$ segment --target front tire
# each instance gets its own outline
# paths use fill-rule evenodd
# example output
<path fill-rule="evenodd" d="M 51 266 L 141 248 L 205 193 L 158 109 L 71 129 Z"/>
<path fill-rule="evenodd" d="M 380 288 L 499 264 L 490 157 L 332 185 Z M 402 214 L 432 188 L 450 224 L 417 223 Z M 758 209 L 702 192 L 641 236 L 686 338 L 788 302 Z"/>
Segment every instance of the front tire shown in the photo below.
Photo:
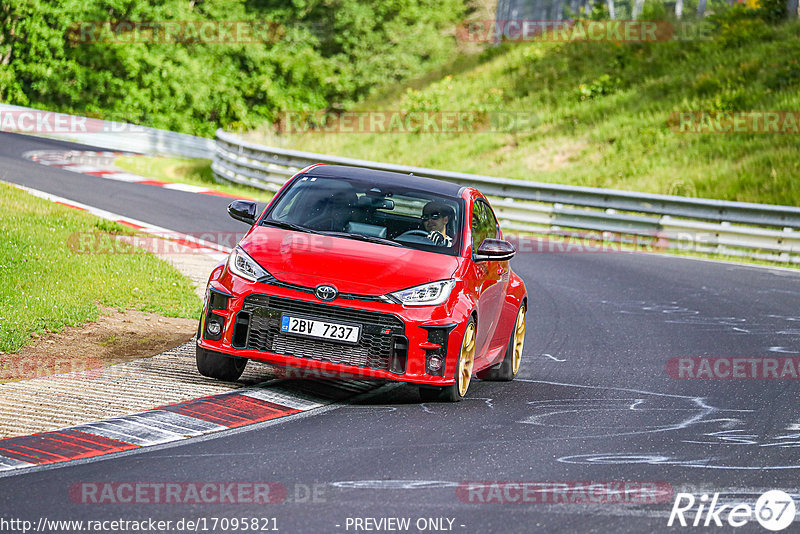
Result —
<path fill-rule="evenodd" d="M 479 379 L 490 381 L 512 381 L 518 373 L 520 367 L 524 342 L 526 317 L 525 317 L 526 309 L 524 305 L 519 308 L 516 320 L 515 325 L 510 337 L 508 346 L 503 360 L 499 366 L 482 371 L 477 375 Z"/>
<path fill-rule="evenodd" d="M 197 346 L 196 349 L 196 362 L 197 368 L 201 375 L 212 378 L 224 381 L 235 381 L 239 379 L 243 372 L 247 363 L 247 359 L 243 358 L 229 356 L 216 352 L 207 350 Z"/>
<path fill-rule="evenodd" d="M 435 389 L 428 387 L 422 386 L 418 389 L 423 402 L 438 400 L 448 402 L 458 402 L 462 400 L 466 394 L 470 383 L 474 366 L 475 352 L 475 321 L 471 318 L 466 327 L 454 375 L 455 380 L 455 384 L 442 388 Z"/>

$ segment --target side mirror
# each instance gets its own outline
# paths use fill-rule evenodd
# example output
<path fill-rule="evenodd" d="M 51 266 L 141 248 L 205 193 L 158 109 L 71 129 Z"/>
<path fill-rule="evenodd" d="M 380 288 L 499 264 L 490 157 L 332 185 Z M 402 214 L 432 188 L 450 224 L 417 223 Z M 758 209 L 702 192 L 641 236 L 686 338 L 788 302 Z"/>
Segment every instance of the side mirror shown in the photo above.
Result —
<path fill-rule="evenodd" d="M 508 261 L 513 257 L 516 251 L 513 245 L 509 241 L 487 238 L 479 246 L 474 256 L 474 261 Z"/>
<path fill-rule="evenodd" d="M 232 218 L 251 225 L 255 223 L 257 216 L 257 205 L 255 202 L 242 200 L 235 200 L 227 208 L 228 213 Z"/>

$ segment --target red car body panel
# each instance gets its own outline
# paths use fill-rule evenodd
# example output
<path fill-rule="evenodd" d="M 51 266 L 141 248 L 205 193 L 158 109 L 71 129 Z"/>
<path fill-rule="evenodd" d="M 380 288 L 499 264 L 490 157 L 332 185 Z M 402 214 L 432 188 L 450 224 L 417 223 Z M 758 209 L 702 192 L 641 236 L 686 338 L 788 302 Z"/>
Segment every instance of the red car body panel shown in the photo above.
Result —
<path fill-rule="evenodd" d="M 274 276 L 284 282 L 313 287 L 324 281 L 335 286 L 339 292 L 375 296 L 437 280 L 450 278 L 458 266 L 458 257 L 406 248 L 394 247 L 344 238 L 302 233 L 269 227 L 261 227 L 254 233 L 250 233 L 238 243 L 252 258 L 280 258 L 280 263 L 271 262 L 272 268 L 265 267 Z"/>
<path fill-rule="evenodd" d="M 471 315 L 477 319 L 475 372 L 499 363 L 504 356 L 515 324 L 518 308 L 528 300 L 524 282 L 511 269 L 508 261 L 473 261 L 471 217 L 465 217 L 463 245 L 457 256 L 354 240 L 346 238 L 303 233 L 255 224 L 238 245 L 281 282 L 312 288 L 323 283 L 332 284 L 339 292 L 375 297 L 433 281 L 454 278 L 457 282 L 445 304 L 434 306 L 405 306 L 397 303 L 355 300 L 340 297 L 328 304 L 339 307 L 391 314 L 404 321 L 408 349 L 405 373 L 399 374 L 384 370 L 342 364 L 269 352 L 232 347 L 232 339 L 235 316 L 249 295 L 263 294 L 316 304 L 322 303 L 314 294 L 285 287 L 249 281 L 229 272 L 224 262 L 213 270 L 209 279 L 209 287 L 229 296 L 226 309 L 213 312 L 225 318 L 221 339 L 214 341 L 198 335 L 198 345 L 204 349 L 264 362 L 283 367 L 302 369 L 307 376 L 330 377 L 361 377 L 442 386 L 453 384 L 456 365 L 465 328 Z M 448 336 L 444 376 L 435 376 L 425 372 L 426 348 L 431 348 L 425 326 L 440 326 L 454 325 Z M 462 188 L 462 194 L 468 213 L 472 213 L 473 202 L 486 198 L 474 188 Z M 340 350 L 347 351 L 348 345 L 342 345 Z M 198 333 L 203 334 L 203 320 Z"/>

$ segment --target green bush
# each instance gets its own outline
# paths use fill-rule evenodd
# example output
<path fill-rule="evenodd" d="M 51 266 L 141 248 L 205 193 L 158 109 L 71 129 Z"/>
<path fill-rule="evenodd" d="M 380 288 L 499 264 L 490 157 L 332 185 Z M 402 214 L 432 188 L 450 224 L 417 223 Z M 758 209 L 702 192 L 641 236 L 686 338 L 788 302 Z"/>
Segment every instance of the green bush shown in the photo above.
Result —
<path fill-rule="evenodd" d="M 182 0 L 163 0 L 155 4 L 138 0 L 4 0 L 0 6 L 0 100 L 11 103 L 82 114 L 209 136 L 219 127 L 244 130 L 274 119 L 279 110 L 313 110 L 341 107 L 363 98 L 380 85 L 402 82 L 446 61 L 454 52 L 454 39 L 444 31 L 465 15 L 464 0 L 291 0 L 208 0 L 189 3 Z M 274 42 L 238 43 L 187 42 L 183 43 L 123 42 L 112 32 L 94 34 L 112 37 L 106 42 L 82 42 L 76 23 L 84 21 L 266 21 L 282 28 Z"/>
<path fill-rule="evenodd" d="M 785 19 L 786 19 L 788 14 L 785 0 L 759 0 L 759 6 L 757 10 L 758 16 L 764 20 L 771 23 L 776 23 Z"/>
<path fill-rule="evenodd" d="M 577 91 L 577 96 L 580 101 L 589 100 L 596 98 L 600 96 L 612 94 L 616 89 L 619 84 L 619 80 L 617 78 L 613 78 L 608 74 L 604 74 L 588 84 L 579 84 Z"/>

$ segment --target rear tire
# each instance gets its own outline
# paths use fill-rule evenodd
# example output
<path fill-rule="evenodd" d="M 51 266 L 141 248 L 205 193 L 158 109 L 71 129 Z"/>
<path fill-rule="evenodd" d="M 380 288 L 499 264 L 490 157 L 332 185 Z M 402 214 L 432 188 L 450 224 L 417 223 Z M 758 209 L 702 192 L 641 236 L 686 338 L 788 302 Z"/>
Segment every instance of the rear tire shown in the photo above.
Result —
<path fill-rule="evenodd" d="M 197 346 L 196 349 L 196 363 L 199 373 L 204 376 L 224 381 L 235 381 L 239 379 L 243 372 L 247 363 L 247 359 L 238 357 L 228 356 L 221 353 L 207 350 Z"/>
<path fill-rule="evenodd" d="M 523 304 L 518 312 L 514 328 L 510 336 L 509 343 L 503 361 L 498 366 L 484 370 L 477 374 L 478 378 L 489 381 L 512 381 L 518 373 L 521 364 L 521 360 L 524 342 L 525 328 L 525 317 L 526 309 Z"/>
<path fill-rule="evenodd" d="M 475 321 L 471 318 L 467 324 L 462 342 L 460 353 L 456 364 L 454 376 L 455 380 L 455 384 L 442 388 L 434 388 L 422 386 L 419 389 L 420 396 L 424 402 L 434 401 L 457 402 L 461 401 L 465 396 L 469 386 L 474 366 L 475 350 Z"/>

